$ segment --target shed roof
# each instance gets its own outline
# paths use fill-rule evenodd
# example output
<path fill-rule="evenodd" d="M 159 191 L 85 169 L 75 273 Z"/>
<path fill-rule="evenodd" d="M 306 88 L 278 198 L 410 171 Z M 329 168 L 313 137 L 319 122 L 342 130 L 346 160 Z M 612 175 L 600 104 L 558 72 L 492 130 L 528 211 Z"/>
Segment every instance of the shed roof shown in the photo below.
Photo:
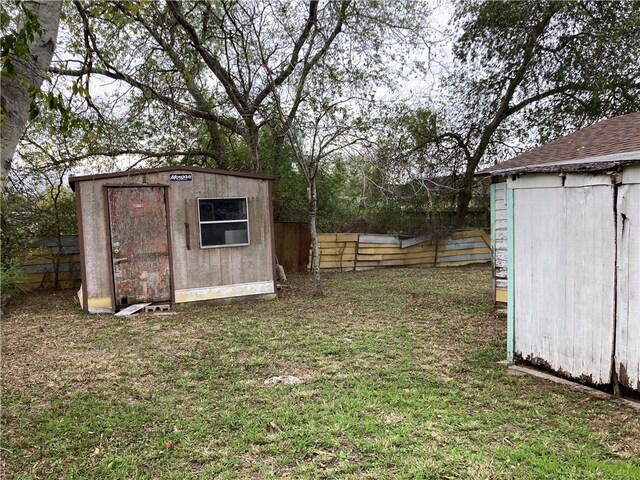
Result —
<path fill-rule="evenodd" d="M 124 171 L 97 174 L 81 176 L 73 176 L 68 179 L 71 187 L 75 192 L 75 184 L 78 182 L 112 178 L 125 177 L 152 173 L 156 173 L 178 171 L 196 172 L 221 175 L 258 179 L 259 180 L 275 180 L 276 177 L 268 175 L 253 173 L 232 171 L 199 167 L 191 166 L 185 166 L 175 165 L 175 166 L 141 169 L 135 169 Z"/>
<path fill-rule="evenodd" d="M 515 173 L 538 172 L 585 171 L 603 170 L 622 164 L 640 162 L 640 111 L 604 120 L 599 122 L 507 160 L 492 167 L 481 170 L 477 175 L 492 175 L 497 176 Z"/>

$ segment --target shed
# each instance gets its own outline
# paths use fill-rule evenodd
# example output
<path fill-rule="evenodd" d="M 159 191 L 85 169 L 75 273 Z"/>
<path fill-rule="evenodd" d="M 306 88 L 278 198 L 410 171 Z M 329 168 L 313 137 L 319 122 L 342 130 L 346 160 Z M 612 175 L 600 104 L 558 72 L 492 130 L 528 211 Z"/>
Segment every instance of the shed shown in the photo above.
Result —
<path fill-rule="evenodd" d="M 491 177 L 492 241 L 494 249 L 494 280 L 496 301 L 507 303 L 507 355 L 509 361 L 518 359 L 547 368 L 562 376 L 586 383 L 640 393 L 640 112 L 604 120 L 478 173 Z"/>
<path fill-rule="evenodd" d="M 134 303 L 179 303 L 228 299 L 275 298 L 275 262 L 272 208 L 272 176 L 181 166 L 160 168 L 71 177 L 68 181 L 76 194 L 82 285 L 80 296 L 83 310 L 92 313 L 114 312 Z"/>

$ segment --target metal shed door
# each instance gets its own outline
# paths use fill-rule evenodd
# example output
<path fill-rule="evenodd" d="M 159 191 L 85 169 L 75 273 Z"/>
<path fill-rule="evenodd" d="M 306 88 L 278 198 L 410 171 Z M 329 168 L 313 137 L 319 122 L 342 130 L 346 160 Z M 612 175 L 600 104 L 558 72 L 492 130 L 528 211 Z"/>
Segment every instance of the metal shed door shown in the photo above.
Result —
<path fill-rule="evenodd" d="M 108 188 L 108 199 L 115 297 L 117 307 L 143 302 L 169 301 L 171 297 L 167 219 L 164 187 L 128 187 Z"/>

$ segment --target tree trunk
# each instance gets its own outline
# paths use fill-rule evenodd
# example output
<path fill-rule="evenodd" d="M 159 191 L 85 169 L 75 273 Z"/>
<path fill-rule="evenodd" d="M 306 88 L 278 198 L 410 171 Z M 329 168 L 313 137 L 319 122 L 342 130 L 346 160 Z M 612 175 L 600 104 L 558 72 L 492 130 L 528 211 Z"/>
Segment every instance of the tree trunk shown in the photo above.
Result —
<path fill-rule="evenodd" d="M 222 140 L 222 134 L 219 127 L 215 122 L 207 121 L 206 125 L 209 136 L 209 143 L 208 147 L 214 156 L 216 164 L 216 168 L 226 170 L 230 169 L 227 160 L 224 142 Z"/>
<path fill-rule="evenodd" d="M 252 171 L 255 173 L 261 173 L 261 167 L 259 157 L 259 129 L 257 125 L 253 122 L 248 122 L 245 138 L 246 138 L 251 164 Z"/>
<path fill-rule="evenodd" d="M 464 182 L 462 190 L 457 194 L 456 210 L 456 214 L 454 222 L 454 226 L 457 228 L 461 228 L 465 226 L 466 216 L 468 212 L 470 202 L 472 198 L 474 178 L 474 173 L 478 162 L 472 162 L 467 164 L 467 166 L 464 177 Z"/>
<path fill-rule="evenodd" d="M 275 138 L 273 162 L 273 172 L 279 172 L 283 159 L 284 143 L 286 139 L 286 135 L 276 131 L 274 132 Z"/>
<path fill-rule="evenodd" d="M 316 224 L 317 210 L 317 199 L 316 182 L 315 177 L 308 179 L 309 221 L 309 225 L 312 247 L 312 273 L 314 281 L 313 296 L 323 296 L 323 292 L 321 283 L 320 256 Z"/>
<path fill-rule="evenodd" d="M 1 138 L 0 181 L 2 185 L 11 168 L 14 153 L 29 118 L 31 99 L 28 89 L 30 87 L 40 88 L 44 79 L 44 75 L 50 65 L 55 48 L 60 20 L 61 9 L 63 2 L 58 0 L 33 0 L 23 2 L 24 7 L 34 13 L 39 23 L 42 35 L 36 34 L 33 41 L 29 43 L 30 54 L 23 59 L 11 55 L 11 61 L 15 67 L 15 75 L 1 77 L 1 105 L 2 113 Z M 24 19 L 19 28 L 24 24 Z"/>

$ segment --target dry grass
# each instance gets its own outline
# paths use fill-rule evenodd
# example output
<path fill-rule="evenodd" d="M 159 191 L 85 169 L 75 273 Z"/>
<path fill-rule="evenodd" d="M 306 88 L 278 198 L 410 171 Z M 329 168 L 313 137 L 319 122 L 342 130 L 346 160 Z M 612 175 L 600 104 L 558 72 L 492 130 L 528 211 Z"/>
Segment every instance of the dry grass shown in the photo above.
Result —
<path fill-rule="evenodd" d="M 504 357 L 505 320 L 491 311 L 490 271 L 484 268 L 400 269 L 327 275 L 325 298 L 309 298 L 309 278 L 296 275 L 277 301 L 219 306 L 181 306 L 174 316 L 139 315 L 131 318 L 82 315 L 69 292 L 33 294 L 16 304 L 2 320 L 2 464 L 6 478 L 621 478 L 640 478 L 640 420 L 636 411 L 535 379 L 509 377 L 497 362 Z M 264 386 L 264 380 L 275 375 L 296 375 L 305 381 L 296 385 Z"/>

